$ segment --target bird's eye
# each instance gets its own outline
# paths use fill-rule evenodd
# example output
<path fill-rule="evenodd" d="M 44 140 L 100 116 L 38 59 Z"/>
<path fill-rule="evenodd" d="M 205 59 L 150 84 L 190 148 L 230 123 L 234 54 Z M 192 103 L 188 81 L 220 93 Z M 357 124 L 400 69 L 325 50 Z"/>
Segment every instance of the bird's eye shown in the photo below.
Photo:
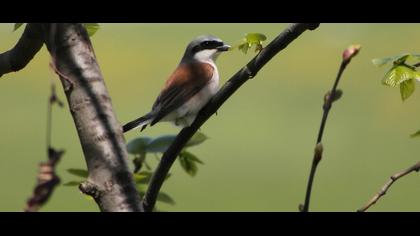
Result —
<path fill-rule="evenodd" d="M 202 46 L 209 46 L 210 45 L 210 41 L 206 41 L 202 43 Z"/>

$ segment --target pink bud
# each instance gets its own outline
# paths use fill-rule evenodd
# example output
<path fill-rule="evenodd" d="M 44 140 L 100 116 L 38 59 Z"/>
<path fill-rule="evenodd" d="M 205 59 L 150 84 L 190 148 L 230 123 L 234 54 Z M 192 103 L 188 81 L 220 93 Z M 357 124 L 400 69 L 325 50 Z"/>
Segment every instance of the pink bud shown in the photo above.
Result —
<path fill-rule="evenodd" d="M 343 59 L 343 61 L 349 62 L 354 56 L 356 56 L 359 51 L 360 51 L 361 47 L 360 45 L 352 45 L 350 46 L 344 51 L 342 55 Z"/>

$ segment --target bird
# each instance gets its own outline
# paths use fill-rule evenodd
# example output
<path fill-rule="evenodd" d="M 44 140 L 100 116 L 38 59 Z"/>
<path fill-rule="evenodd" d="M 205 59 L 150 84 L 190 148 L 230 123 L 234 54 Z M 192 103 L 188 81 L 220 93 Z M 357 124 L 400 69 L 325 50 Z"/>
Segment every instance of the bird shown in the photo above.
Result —
<path fill-rule="evenodd" d="M 220 39 L 212 35 L 202 35 L 193 39 L 187 46 L 179 64 L 166 81 L 163 88 L 153 104 L 151 111 L 144 115 L 123 125 L 123 131 L 124 133 L 130 130 L 141 127 L 140 132 L 144 130 L 148 125 L 152 126 L 159 122 L 172 122 L 175 126 L 182 127 L 188 127 L 193 123 L 198 113 L 210 100 L 215 95 L 219 89 L 219 73 L 215 61 L 220 54 L 229 50 L 231 46 L 225 43 Z"/>

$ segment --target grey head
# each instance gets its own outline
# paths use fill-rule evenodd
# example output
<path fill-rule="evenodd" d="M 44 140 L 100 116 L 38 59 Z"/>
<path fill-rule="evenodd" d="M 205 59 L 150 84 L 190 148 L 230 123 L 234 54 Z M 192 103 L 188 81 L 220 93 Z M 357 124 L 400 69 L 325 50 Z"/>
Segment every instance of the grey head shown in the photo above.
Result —
<path fill-rule="evenodd" d="M 188 62 L 196 60 L 206 62 L 210 61 L 214 61 L 220 53 L 229 50 L 230 46 L 225 44 L 222 40 L 212 35 L 201 35 L 192 40 L 188 45 L 186 49 L 183 57 L 181 62 Z"/>

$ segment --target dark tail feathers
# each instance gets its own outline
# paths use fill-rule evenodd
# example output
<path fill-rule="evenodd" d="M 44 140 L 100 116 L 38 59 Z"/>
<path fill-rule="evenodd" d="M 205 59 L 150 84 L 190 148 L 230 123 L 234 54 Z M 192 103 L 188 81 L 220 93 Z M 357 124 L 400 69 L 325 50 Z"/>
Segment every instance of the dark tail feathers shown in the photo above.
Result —
<path fill-rule="evenodd" d="M 130 130 L 139 126 L 143 125 L 141 129 L 141 131 L 143 131 L 151 121 L 152 117 L 149 113 L 142 117 L 136 119 L 128 123 L 123 126 L 123 131 L 124 133 Z"/>

